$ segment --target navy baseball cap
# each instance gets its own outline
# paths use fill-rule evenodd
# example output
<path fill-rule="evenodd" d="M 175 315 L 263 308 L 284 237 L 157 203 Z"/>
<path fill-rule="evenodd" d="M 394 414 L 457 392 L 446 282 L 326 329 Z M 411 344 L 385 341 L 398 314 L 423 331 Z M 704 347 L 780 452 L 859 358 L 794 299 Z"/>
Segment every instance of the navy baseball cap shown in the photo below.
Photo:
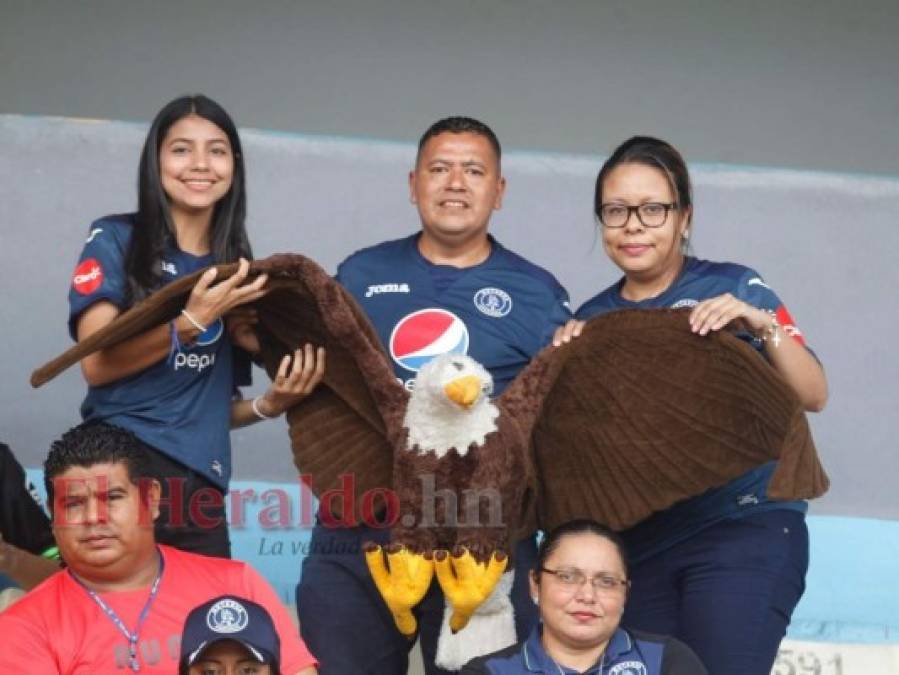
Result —
<path fill-rule="evenodd" d="M 197 662 L 208 648 L 219 641 L 232 640 L 244 646 L 254 660 L 270 665 L 274 674 L 279 675 L 280 640 L 271 616 L 262 606 L 250 600 L 235 596 L 226 595 L 215 598 L 193 609 L 187 617 L 182 633 L 179 675 L 187 675 L 188 669 Z"/>

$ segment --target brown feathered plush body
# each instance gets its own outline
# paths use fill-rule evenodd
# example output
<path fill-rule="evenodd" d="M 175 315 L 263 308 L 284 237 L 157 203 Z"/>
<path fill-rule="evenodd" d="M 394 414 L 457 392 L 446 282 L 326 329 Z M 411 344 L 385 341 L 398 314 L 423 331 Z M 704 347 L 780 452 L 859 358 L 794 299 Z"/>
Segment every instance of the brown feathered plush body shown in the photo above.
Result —
<path fill-rule="evenodd" d="M 621 311 L 590 320 L 581 337 L 564 346 L 544 349 L 497 399 L 489 398 L 489 375 L 468 373 L 472 360 L 445 355 L 426 390 L 411 395 L 397 383 L 378 336 L 349 294 L 311 260 L 297 255 L 280 255 L 252 263 L 251 275 L 269 274 L 268 293 L 256 303 L 263 360 L 271 376 L 283 355 L 308 342 L 326 347 L 329 364 L 321 387 L 287 414 L 295 462 L 318 496 L 352 476 L 354 512 L 335 514 L 351 525 L 374 514 L 391 518 L 393 548 L 367 553 L 374 577 L 402 631 L 415 633 L 410 608 L 435 571 L 457 614 L 451 627 L 458 632 L 483 600 L 488 610 L 497 604 L 493 584 L 507 585 L 506 558 L 515 540 L 539 528 L 548 529 L 574 517 L 589 517 L 621 530 L 676 502 L 714 488 L 767 461 L 778 462 L 768 492 L 775 500 L 819 497 L 828 487 L 801 406 L 793 392 L 750 346 L 726 332 L 701 337 L 691 333 L 685 313 L 675 310 Z M 171 284 L 34 373 L 31 381 L 36 387 L 81 358 L 177 316 L 200 273 Z M 230 277 L 237 265 L 221 265 L 218 278 Z M 433 550 L 455 550 L 453 555 L 432 554 Z"/>

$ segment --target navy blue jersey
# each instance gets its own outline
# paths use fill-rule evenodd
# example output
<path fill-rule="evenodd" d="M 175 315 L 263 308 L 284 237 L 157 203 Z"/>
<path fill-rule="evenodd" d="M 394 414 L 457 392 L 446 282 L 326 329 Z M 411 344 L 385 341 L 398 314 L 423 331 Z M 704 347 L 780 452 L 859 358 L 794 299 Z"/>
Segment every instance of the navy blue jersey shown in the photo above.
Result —
<path fill-rule="evenodd" d="M 623 298 L 621 294 L 624 278 L 584 303 L 577 312 L 577 317 L 584 320 L 615 310 L 631 308 L 689 308 L 704 300 L 729 293 L 755 307 L 775 312 L 784 333 L 805 345 L 804 339 L 785 305 L 756 271 L 738 264 L 713 262 L 687 257 L 681 273 L 671 286 L 658 296 L 635 302 Z M 623 534 L 632 560 L 636 562 L 684 540 L 703 528 L 725 519 L 778 508 L 806 511 L 807 505 L 803 501 L 780 502 L 769 501 L 766 492 L 775 466 L 772 462 L 746 473 L 724 486 L 679 503 L 666 511 L 656 514 Z M 746 340 L 761 352 L 764 346 L 749 333 L 738 333 L 740 337 Z"/>
<path fill-rule="evenodd" d="M 431 264 L 418 252 L 418 234 L 403 239 L 386 242 L 355 253 L 338 267 L 337 278 L 350 292 L 369 316 L 390 356 L 397 378 L 410 388 L 418 370 L 430 359 L 447 352 L 468 354 L 486 367 L 494 379 L 494 393 L 499 394 L 539 350 L 550 342 L 555 329 L 571 318 L 567 293 L 551 274 L 516 255 L 491 238 L 491 253 L 483 263 L 465 268 Z"/>
<path fill-rule="evenodd" d="M 599 662 L 582 673 L 561 666 L 551 658 L 542 645 L 539 627 L 534 629 L 526 641 L 472 661 L 462 669 L 461 675 L 526 675 L 531 674 L 556 675 L 705 675 L 707 671 L 693 652 L 685 645 L 674 638 L 658 636 L 637 631 L 630 631 L 619 627 L 612 636 Z"/>
<path fill-rule="evenodd" d="M 231 472 L 231 458 L 229 433 L 231 400 L 236 382 L 232 348 L 223 321 L 218 319 L 190 345 L 181 345 L 180 350 L 142 371 L 103 386 L 90 386 L 80 411 L 84 420 L 100 420 L 129 429 L 146 443 L 205 476 L 216 485 L 226 488 Z M 85 309 L 103 299 L 124 311 L 128 308 L 127 285 L 124 262 L 134 223 L 134 215 L 118 215 L 103 218 L 93 223 L 76 268 L 69 293 L 69 330 L 75 339 L 78 318 Z M 175 248 L 168 248 L 161 262 L 162 274 L 167 283 L 209 266 L 213 261 L 211 255 L 195 256 Z"/>

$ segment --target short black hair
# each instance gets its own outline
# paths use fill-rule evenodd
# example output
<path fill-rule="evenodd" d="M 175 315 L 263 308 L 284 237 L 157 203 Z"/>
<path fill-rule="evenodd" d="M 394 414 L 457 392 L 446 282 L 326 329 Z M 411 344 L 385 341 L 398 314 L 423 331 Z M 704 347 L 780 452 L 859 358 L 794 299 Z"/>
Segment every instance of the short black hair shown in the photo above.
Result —
<path fill-rule="evenodd" d="M 54 499 L 54 479 L 72 467 L 88 467 L 104 463 L 123 463 L 126 467 L 129 480 L 136 485 L 141 478 L 151 477 L 150 462 L 147 446 L 131 432 L 120 427 L 101 422 L 85 422 L 65 432 L 61 438 L 53 443 L 47 458 L 44 463 L 44 480 L 52 518 Z"/>
<path fill-rule="evenodd" d="M 620 556 L 626 577 L 629 577 L 629 566 L 624 541 L 618 533 L 592 519 L 576 519 L 561 524 L 546 534 L 539 546 L 534 571 L 535 578 L 539 580 L 541 572 L 552 552 L 556 550 L 562 538 L 569 535 L 592 534 L 607 540 L 615 546 Z"/>
<path fill-rule="evenodd" d="M 463 116 L 451 116 L 434 122 L 424 133 L 420 139 L 416 159 L 417 164 L 424 147 L 428 140 L 442 133 L 471 133 L 485 137 L 489 142 L 496 155 L 498 164 L 501 158 L 501 145 L 493 130 L 486 124 L 474 118 Z"/>

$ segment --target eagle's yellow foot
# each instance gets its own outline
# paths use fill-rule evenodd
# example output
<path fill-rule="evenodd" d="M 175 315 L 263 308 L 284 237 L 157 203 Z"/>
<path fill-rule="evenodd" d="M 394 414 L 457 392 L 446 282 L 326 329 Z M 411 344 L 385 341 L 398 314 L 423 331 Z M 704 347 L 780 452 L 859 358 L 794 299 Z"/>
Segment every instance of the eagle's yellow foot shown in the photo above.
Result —
<path fill-rule="evenodd" d="M 466 548 L 460 546 L 451 556 L 445 551 L 437 551 L 434 563 L 439 583 L 453 611 L 450 621 L 450 628 L 455 633 L 465 627 L 475 610 L 490 596 L 508 564 L 508 557 L 501 552 L 494 552 L 487 564 L 478 562 Z"/>
<path fill-rule="evenodd" d="M 417 623 L 411 609 L 421 601 L 430 585 L 434 572 L 434 564 L 430 556 L 415 553 L 402 546 L 394 546 L 382 552 L 381 546 L 370 544 L 365 547 L 366 561 L 375 584 L 385 601 L 400 632 L 410 638 L 414 637 L 417 627 Z"/>

